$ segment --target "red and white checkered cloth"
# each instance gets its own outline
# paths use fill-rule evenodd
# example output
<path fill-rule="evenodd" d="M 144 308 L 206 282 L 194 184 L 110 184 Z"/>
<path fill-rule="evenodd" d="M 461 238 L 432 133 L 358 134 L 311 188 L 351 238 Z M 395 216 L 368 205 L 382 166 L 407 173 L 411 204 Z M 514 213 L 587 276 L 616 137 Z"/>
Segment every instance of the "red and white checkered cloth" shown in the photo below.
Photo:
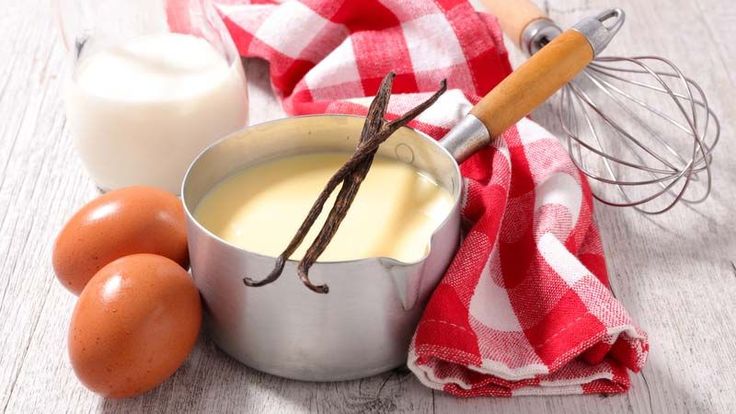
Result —
<path fill-rule="evenodd" d="M 639 329 L 609 289 L 604 255 L 594 219 L 590 188 L 555 137 L 526 118 L 505 133 L 495 148 L 484 149 L 461 165 L 466 187 L 463 212 L 467 233 L 449 269 L 431 298 L 408 352 L 408 366 L 425 385 L 463 397 L 624 392 L 629 387 L 627 369 L 638 371 L 644 363 L 648 347 L 645 333 Z M 389 113 L 401 113 L 434 91 L 445 77 L 450 91 L 411 125 L 437 138 L 443 136 L 478 100 L 511 71 L 497 23 L 491 16 L 476 12 L 465 0 L 408 1 L 404 0 L 310 0 L 286 2 L 229 0 L 217 3 L 241 55 L 269 60 L 273 86 L 289 113 L 364 113 L 383 76 L 390 70 L 397 72 Z"/>

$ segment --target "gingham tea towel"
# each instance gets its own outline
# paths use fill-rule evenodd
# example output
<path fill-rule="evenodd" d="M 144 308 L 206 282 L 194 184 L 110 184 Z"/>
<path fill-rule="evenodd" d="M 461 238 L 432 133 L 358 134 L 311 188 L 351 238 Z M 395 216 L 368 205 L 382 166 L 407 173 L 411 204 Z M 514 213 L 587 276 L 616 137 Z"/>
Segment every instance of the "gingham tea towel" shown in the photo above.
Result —
<path fill-rule="evenodd" d="M 576 169 L 557 139 L 527 118 L 506 132 L 495 146 L 481 151 L 461 165 L 466 187 L 462 210 L 466 235 L 449 269 L 431 298 L 408 351 L 408 366 L 425 385 L 459 396 L 507 396 L 533 394 L 617 393 L 629 389 L 628 370 L 639 371 L 645 360 L 648 348 L 645 332 L 639 329 L 609 289 L 603 252 L 593 214 L 592 194 L 582 174 Z M 385 73 L 397 71 L 389 113 L 401 113 L 434 91 L 442 78 L 448 78 L 448 93 L 410 125 L 438 138 L 448 131 L 478 100 L 511 71 L 497 23 L 491 16 L 477 12 L 464 0 L 340 0 L 266 1 L 221 0 L 216 3 L 241 54 L 270 61 L 271 80 L 287 111 L 293 114 L 328 113 L 363 114 Z"/>

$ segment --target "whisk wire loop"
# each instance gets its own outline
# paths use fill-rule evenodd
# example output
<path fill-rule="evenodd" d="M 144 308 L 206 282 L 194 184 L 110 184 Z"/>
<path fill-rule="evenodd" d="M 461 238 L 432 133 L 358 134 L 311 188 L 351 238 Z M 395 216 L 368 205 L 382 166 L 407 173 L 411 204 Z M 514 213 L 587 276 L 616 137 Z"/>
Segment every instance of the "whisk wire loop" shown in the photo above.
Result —
<path fill-rule="evenodd" d="M 680 201 L 687 203 L 699 203 L 707 198 L 712 188 L 711 164 L 712 152 L 720 137 L 720 123 L 710 106 L 700 85 L 686 76 L 669 60 L 657 56 L 614 57 L 596 57 L 581 75 L 563 89 L 558 107 L 558 118 L 568 141 L 568 150 L 576 166 L 592 181 L 594 197 L 604 203 L 613 206 L 630 206 L 649 214 L 659 214 L 669 210 Z M 701 185 L 700 196 L 688 198 L 693 182 Z"/>

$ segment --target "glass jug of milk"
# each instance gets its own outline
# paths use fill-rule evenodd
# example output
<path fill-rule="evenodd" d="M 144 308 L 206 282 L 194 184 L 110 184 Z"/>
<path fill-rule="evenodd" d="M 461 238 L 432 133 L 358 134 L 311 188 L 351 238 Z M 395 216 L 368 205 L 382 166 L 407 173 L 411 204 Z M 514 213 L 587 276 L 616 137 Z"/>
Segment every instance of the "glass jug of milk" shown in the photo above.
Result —
<path fill-rule="evenodd" d="M 245 126 L 247 122 L 247 93 L 241 60 L 221 18 L 209 0 L 57 0 L 62 36 L 72 58 L 72 67 L 65 86 L 65 107 L 72 138 L 85 167 L 102 191 L 132 185 L 151 185 L 178 194 L 185 171 L 199 152 L 218 139 Z"/>

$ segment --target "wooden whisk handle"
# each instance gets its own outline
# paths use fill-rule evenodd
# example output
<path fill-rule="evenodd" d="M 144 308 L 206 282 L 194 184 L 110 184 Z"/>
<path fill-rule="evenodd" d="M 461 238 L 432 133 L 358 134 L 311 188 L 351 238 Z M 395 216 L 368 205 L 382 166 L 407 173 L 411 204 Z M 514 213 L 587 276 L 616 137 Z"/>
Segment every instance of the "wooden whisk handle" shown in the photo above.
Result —
<path fill-rule="evenodd" d="M 547 19 L 546 13 L 529 0 L 481 0 L 481 3 L 493 14 L 497 17 L 504 33 L 514 42 L 517 47 L 521 47 L 522 34 L 527 26 L 532 22 L 539 19 Z"/>

